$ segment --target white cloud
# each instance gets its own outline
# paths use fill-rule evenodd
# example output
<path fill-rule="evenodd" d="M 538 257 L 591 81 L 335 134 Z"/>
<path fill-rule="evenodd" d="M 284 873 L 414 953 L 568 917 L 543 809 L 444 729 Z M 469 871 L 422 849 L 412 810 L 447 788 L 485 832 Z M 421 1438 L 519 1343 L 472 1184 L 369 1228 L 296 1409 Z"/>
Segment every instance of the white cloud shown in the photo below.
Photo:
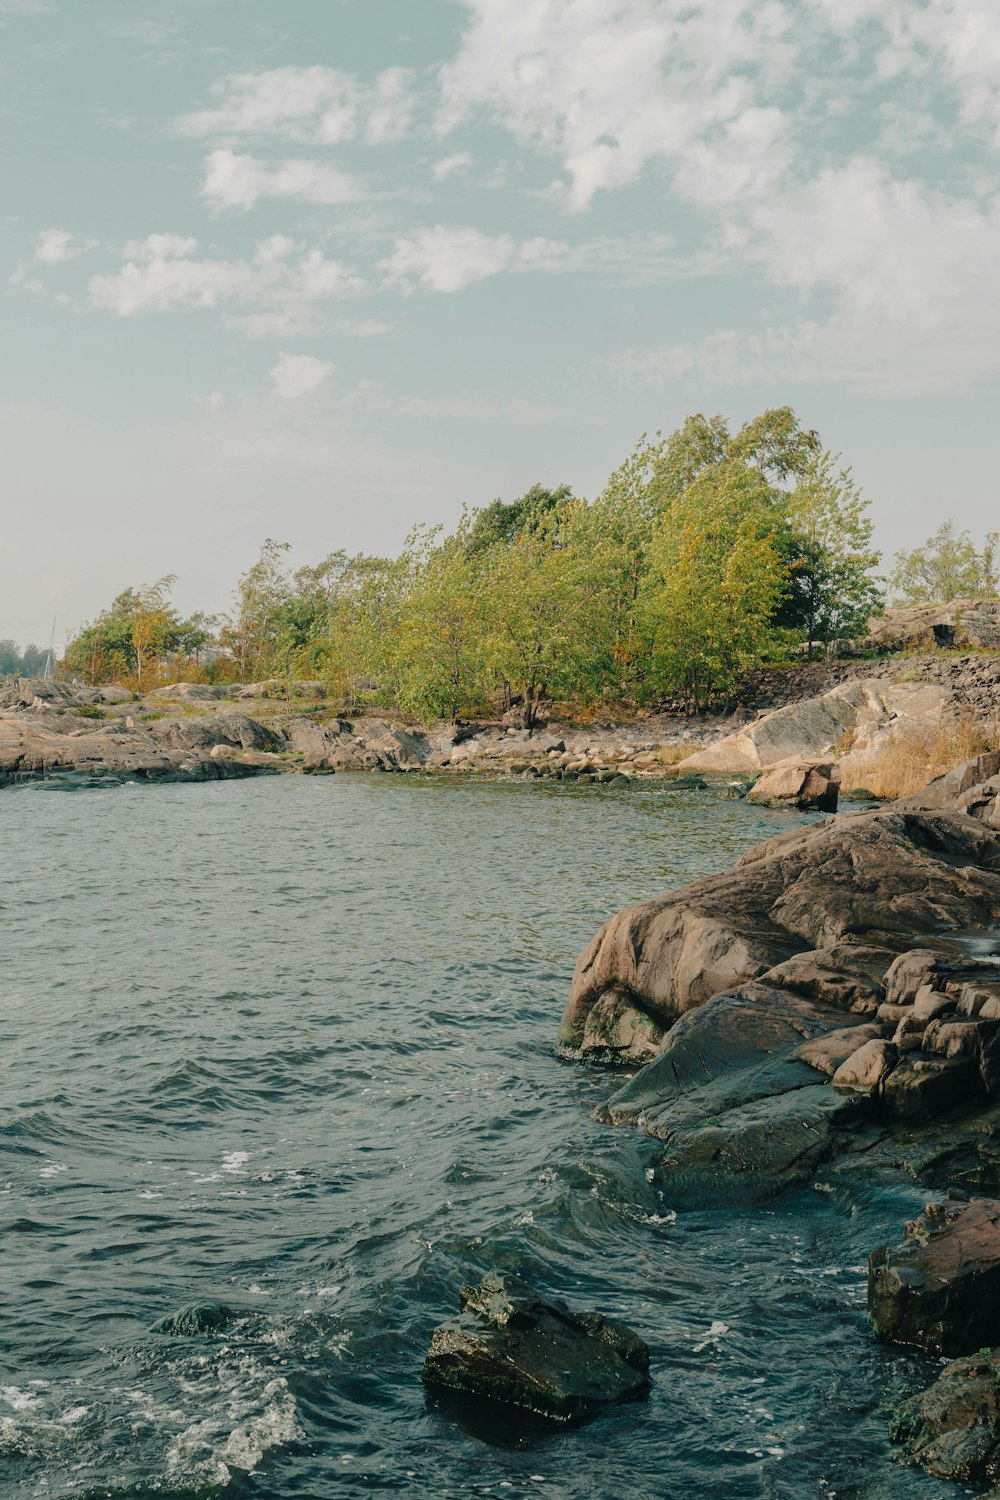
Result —
<path fill-rule="evenodd" d="M 227 402 L 224 392 L 213 390 L 208 392 L 195 394 L 193 398 L 197 404 L 210 413 L 222 410 Z"/>
<path fill-rule="evenodd" d="M 313 392 L 327 379 L 333 367 L 330 363 L 308 355 L 296 355 L 283 352 L 271 372 L 272 385 L 275 396 L 283 400 L 294 400 Z"/>
<path fill-rule="evenodd" d="M 336 145 L 360 137 L 372 145 L 395 142 L 405 135 L 413 117 L 412 72 L 404 67 L 389 67 L 377 75 L 370 86 L 339 70 L 321 65 L 300 67 L 291 65 L 258 72 L 232 73 L 212 87 L 218 103 L 212 108 L 187 114 L 176 123 L 180 134 L 226 140 L 282 138 L 315 145 Z"/>
<path fill-rule="evenodd" d="M 469 151 L 461 151 L 439 159 L 432 168 L 432 177 L 435 182 L 442 182 L 457 171 L 463 171 L 472 165 L 473 157 Z"/>
<path fill-rule="evenodd" d="M 51 267 L 71 261 L 95 246 L 96 241 L 79 239 L 72 232 L 58 228 L 52 228 L 40 232 L 36 239 L 34 257 L 37 262 Z"/>
<path fill-rule="evenodd" d="M 365 127 L 365 139 L 372 145 L 395 143 L 404 138 L 412 123 L 415 106 L 415 101 L 411 91 L 412 72 L 404 67 L 392 67 L 379 74 L 367 104 L 367 117 Z"/>
<path fill-rule="evenodd" d="M 409 292 L 416 283 L 435 292 L 455 292 L 507 269 L 515 257 L 515 242 L 508 233 L 492 236 L 473 228 L 438 225 L 432 228 L 417 229 L 412 235 L 398 240 L 393 254 L 378 265 L 389 285 L 399 285 L 404 292 Z"/>
<path fill-rule="evenodd" d="M 296 243 L 285 236 L 273 236 L 259 243 L 253 260 L 196 260 L 184 256 L 150 255 L 141 260 L 129 260 L 115 273 L 93 277 L 89 284 L 90 305 L 113 312 L 122 317 L 187 308 L 211 309 L 234 304 L 253 307 L 252 313 L 232 319 L 234 325 L 255 336 L 282 336 L 291 331 L 302 332 L 311 324 L 315 304 L 354 295 L 365 287 L 360 277 L 342 262 L 326 259 L 317 248 L 293 258 Z"/>
<path fill-rule="evenodd" d="M 771 78 L 787 65 L 790 13 L 780 0 L 708 0 L 698 7 L 670 0 L 541 0 L 513 9 L 507 0 L 464 0 L 473 17 L 457 57 L 443 71 L 439 128 L 446 134 L 478 109 L 498 119 L 520 142 L 557 155 L 570 179 L 568 202 L 577 211 L 588 206 L 596 192 L 636 181 L 651 161 L 687 161 L 693 146 L 716 128 L 734 127 L 756 103 L 750 73 L 755 68 Z M 751 174 L 755 131 L 743 130 L 744 180 Z M 765 152 L 773 139 L 773 124 L 758 147 Z"/>
<path fill-rule="evenodd" d="M 319 205 L 338 205 L 353 201 L 364 195 L 357 179 L 329 165 L 306 159 L 289 159 L 272 167 L 250 155 L 236 153 L 227 148 L 218 148 L 206 157 L 202 194 L 214 207 L 249 209 L 261 198 L 297 199 Z"/>
<path fill-rule="evenodd" d="M 198 249 L 198 241 L 192 237 L 173 233 L 153 233 L 142 239 L 132 239 L 123 246 L 122 254 L 124 259 L 147 262 L 155 260 L 188 257 Z"/>

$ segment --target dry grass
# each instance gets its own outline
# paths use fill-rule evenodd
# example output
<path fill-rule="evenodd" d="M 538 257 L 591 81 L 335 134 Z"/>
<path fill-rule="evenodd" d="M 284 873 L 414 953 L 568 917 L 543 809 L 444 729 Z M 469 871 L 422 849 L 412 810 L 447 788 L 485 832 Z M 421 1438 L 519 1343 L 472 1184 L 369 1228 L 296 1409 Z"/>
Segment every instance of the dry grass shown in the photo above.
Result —
<path fill-rule="evenodd" d="M 968 715 L 943 719 L 932 726 L 916 724 L 901 729 L 877 748 L 850 756 L 842 765 L 842 791 L 865 789 L 878 798 L 892 799 L 919 791 L 937 776 L 987 750 L 1000 747 L 1000 720 L 988 726 Z"/>
<path fill-rule="evenodd" d="M 655 758 L 659 765 L 667 767 L 674 766 L 696 752 L 701 747 L 693 741 L 683 741 L 678 743 L 661 746 L 655 753 Z"/>

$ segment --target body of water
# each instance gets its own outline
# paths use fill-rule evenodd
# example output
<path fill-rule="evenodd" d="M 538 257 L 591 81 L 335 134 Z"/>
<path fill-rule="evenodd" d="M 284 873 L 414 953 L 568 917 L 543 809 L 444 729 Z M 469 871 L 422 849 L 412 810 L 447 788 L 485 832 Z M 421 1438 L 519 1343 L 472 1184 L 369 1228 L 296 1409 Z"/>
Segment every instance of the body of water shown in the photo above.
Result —
<path fill-rule="evenodd" d="M 749 845 L 791 825 L 793 818 L 704 793 L 345 775 L 65 792 L 41 785 L 5 792 L 0 1029 L 0 1495 L 26 1497 L 335 1497 L 374 1492 L 429 1496 L 834 1500 L 948 1496 L 956 1491 L 890 1461 L 884 1409 L 930 1371 L 871 1342 L 864 1316 L 866 1254 L 921 1204 L 918 1190 L 862 1192 L 848 1204 L 808 1191 L 762 1208 L 677 1206 L 650 1181 L 656 1144 L 591 1119 L 609 1076 L 560 1063 L 551 1051 L 577 952 L 615 908 L 730 864 Z M 428 1398 L 418 1376 L 434 1326 L 456 1311 L 460 1283 L 502 1266 L 582 1309 L 599 1309 L 634 1326 L 652 1347 L 653 1394 L 578 1429 L 529 1435 L 504 1424 L 463 1424 Z M 152 1325 L 186 1303 L 227 1302 L 238 1317 L 213 1333 L 168 1338 Z"/>

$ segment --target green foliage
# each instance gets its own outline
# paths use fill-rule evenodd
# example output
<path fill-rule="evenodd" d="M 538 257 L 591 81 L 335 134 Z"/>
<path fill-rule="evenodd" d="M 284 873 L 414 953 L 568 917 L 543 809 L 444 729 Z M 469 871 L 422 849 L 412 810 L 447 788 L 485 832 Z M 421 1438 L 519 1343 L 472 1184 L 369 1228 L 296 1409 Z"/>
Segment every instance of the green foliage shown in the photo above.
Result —
<path fill-rule="evenodd" d="M 947 519 L 922 547 L 896 552 L 895 565 L 889 580 L 892 597 L 900 603 L 942 603 L 961 598 L 994 597 L 998 590 L 997 548 L 1000 543 L 1000 531 L 987 532 L 982 548 L 978 547 L 967 530 L 959 530 L 952 519 Z"/>
<path fill-rule="evenodd" d="M 22 652 L 16 642 L 10 639 L 0 640 L 0 679 L 18 674 L 23 677 L 35 677 L 43 674 L 49 652 L 33 643 L 27 644 Z"/>
<path fill-rule="evenodd" d="M 871 547 L 873 524 L 868 514 L 868 505 L 848 469 L 836 467 L 839 460 L 828 452 L 814 453 L 807 459 L 798 483 L 788 496 L 782 546 L 787 574 L 776 622 L 802 625 L 810 655 L 814 644 L 863 632 L 870 618 L 881 611 L 883 600 L 879 580 L 871 575 L 882 555 Z"/>
<path fill-rule="evenodd" d="M 733 432 L 723 416 L 694 414 L 672 434 L 642 438 L 592 503 L 573 496 L 569 486 L 534 486 L 518 498 L 464 513 L 453 533 L 417 526 L 395 558 L 333 552 L 317 564 L 290 571 L 287 543 L 270 538 L 237 585 L 232 608 L 216 637 L 214 621 L 200 614 L 181 621 L 169 603 L 172 578 L 124 592 L 71 642 L 66 665 L 95 682 L 115 676 L 143 680 L 197 670 L 246 681 L 320 677 L 344 710 L 397 709 L 427 719 L 516 709 L 525 726 L 534 723 L 543 700 L 653 702 L 678 693 L 694 706 L 730 689 L 743 671 L 776 654 L 792 635 L 813 642 L 849 632 L 878 604 L 866 503 L 851 478 L 786 406 L 767 411 Z"/>
<path fill-rule="evenodd" d="M 680 691 L 692 707 L 705 702 L 714 693 L 731 688 L 740 672 L 760 662 L 768 648 L 772 616 L 780 596 L 782 579 L 778 535 L 781 518 L 763 474 L 735 457 L 707 466 L 672 502 L 657 524 L 650 556 L 655 582 L 649 605 L 653 625 L 652 684 L 659 691 Z"/>
<path fill-rule="evenodd" d="M 66 648 L 63 668 L 91 683 L 133 679 L 138 687 L 147 687 L 181 662 L 198 664 L 198 653 L 211 638 L 211 620 L 199 613 L 183 621 L 169 602 L 175 577 L 167 574 L 152 584 L 123 590 L 94 621 L 82 627 Z"/>
<path fill-rule="evenodd" d="M 562 485 L 553 490 L 536 483 L 522 496 L 510 503 L 505 503 L 499 499 L 477 512 L 467 528 L 465 544 L 471 554 L 481 554 L 497 544 L 511 545 L 523 531 L 532 532 L 548 525 L 553 514 L 572 498 L 570 486 Z"/>

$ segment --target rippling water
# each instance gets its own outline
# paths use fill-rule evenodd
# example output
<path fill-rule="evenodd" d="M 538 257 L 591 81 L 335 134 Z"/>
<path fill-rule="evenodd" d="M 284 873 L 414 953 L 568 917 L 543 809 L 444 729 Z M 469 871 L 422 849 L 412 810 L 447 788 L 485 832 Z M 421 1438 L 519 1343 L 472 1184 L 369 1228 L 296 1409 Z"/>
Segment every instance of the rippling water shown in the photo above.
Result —
<path fill-rule="evenodd" d="M 921 1200 L 909 1189 L 838 1199 L 807 1192 L 763 1209 L 682 1207 L 661 1196 L 646 1176 L 654 1144 L 590 1119 L 608 1076 L 560 1064 L 551 1052 L 576 953 L 612 909 L 728 863 L 791 819 L 702 793 L 341 776 L 71 792 L 35 787 L 4 792 L 3 982 L 0 1039 L 0 1492 L 6 1496 L 334 1496 L 383 1491 L 419 1496 L 730 1497 L 939 1497 L 956 1491 L 890 1462 L 884 1407 L 929 1371 L 871 1344 L 864 1320 L 864 1258 Z M 651 1344 L 655 1387 L 649 1401 L 609 1411 L 583 1429 L 541 1435 L 465 1426 L 427 1400 L 418 1375 L 433 1326 L 455 1310 L 459 1285 L 499 1265 L 519 1271 L 542 1289 L 625 1319 Z M 186 1302 L 234 1304 L 240 1317 L 214 1334 L 169 1338 L 151 1325 Z"/>

